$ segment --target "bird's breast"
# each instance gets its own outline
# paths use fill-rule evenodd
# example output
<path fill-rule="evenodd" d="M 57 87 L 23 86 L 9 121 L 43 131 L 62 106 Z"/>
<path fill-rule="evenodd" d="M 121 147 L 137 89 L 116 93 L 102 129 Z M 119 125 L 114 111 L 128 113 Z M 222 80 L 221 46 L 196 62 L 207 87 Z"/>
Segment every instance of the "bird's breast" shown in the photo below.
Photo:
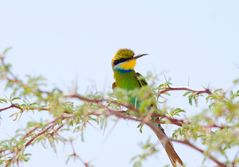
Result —
<path fill-rule="evenodd" d="M 140 86 L 135 75 L 135 71 L 133 70 L 128 71 L 124 70 L 114 70 L 114 76 L 117 87 L 124 89 L 131 90 L 136 89 L 134 88 L 139 88 Z"/>

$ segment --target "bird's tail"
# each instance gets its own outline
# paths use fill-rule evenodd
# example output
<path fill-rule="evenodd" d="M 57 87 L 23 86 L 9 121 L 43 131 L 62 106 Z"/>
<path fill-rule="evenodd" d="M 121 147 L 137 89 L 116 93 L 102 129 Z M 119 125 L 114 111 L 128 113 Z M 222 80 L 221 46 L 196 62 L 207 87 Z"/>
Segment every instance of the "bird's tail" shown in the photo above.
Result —
<path fill-rule="evenodd" d="M 165 144 L 164 147 L 172 164 L 173 166 L 174 167 L 183 167 L 183 163 L 182 161 L 176 152 L 171 142 L 171 141 L 168 140 Z"/>
<path fill-rule="evenodd" d="M 176 152 L 172 144 L 172 143 L 168 138 L 166 134 L 160 124 L 158 124 L 158 126 L 161 130 L 165 136 L 165 140 L 163 140 L 162 144 L 165 149 L 166 152 L 173 166 L 174 167 L 182 167 L 184 166 L 182 161 L 178 154 Z"/>

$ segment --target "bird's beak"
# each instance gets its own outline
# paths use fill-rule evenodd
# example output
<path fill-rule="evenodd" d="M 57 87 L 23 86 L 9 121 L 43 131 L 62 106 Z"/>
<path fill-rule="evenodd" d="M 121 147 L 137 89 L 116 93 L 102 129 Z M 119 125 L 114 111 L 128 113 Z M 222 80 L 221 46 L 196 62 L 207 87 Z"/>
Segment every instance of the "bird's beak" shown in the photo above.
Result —
<path fill-rule="evenodd" d="M 141 55 L 137 55 L 132 58 L 133 59 L 137 59 L 144 56 L 149 55 L 147 54 L 139 54 Z"/>

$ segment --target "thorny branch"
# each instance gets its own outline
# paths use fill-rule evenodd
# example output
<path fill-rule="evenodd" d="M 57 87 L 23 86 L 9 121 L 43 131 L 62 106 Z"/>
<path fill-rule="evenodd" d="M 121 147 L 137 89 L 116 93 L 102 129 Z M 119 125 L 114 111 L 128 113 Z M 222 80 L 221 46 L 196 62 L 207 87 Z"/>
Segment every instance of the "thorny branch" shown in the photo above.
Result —
<path fill-rule="evenodd" d="M 180 140 L 170 139 L 171 141 L 186 145 L 190 147 L 195 150 L 196 150 L 202 154 L 203 154 L 207 153 L 202 149 L 191 143 L 187 140 Z M 217 159 L 217 158 L 209 154 L 206 155 L 214 162 L 219 166 L 217 167 L 227 167 L 227 166 L 218 160 Z"/>
<path fill-rule="evenodd" d="M 172 139 L 170 139 L 153 123 L 152 120 L 149 120 L 141 118 L 135 118 L 131 116 L 125 115 L 124 113 L 112 110 L 107 107 L 103 105 L 103 107 L 106 107 L 109 112 L 109 116 L 112 115 L 122 119 L 127 119 L 135 121 L 146 124 L 149 127 L 154 131 L 161 142 L 165 142 L 166 140 L 170 140 L 176 142 L 186 145 L 187 145 L 203 154 L 204 154 L 204 151 L 201 149 L 192 144 L 187 141 L 183 141 Z M 208 155 L 209 159 L 210 159 L 215 162 L 218 166 L 219 167 L 226 167 L 226 165 L 221 162 L 215 158 L 215 157 L 209 154 Z M 161 114 L 161 117 L 166 118 L 173 122 L 177 125 L 181 126 L 184 122 L 184 121 L 171 118 L 167 116 L 162 116 Z M 74 95 L 70 97 L 81 99 L 79 100 L 85 99 L 85 97 L 83 98 L 82 96 L 78 95 Z M 99 100 L 94 101 L 94 100 L 86 98 L 86 101 L 95 103 L 94 102 L 99 104 Z M 224 128 L 216 125 L 215 125 L 210 126 L 213 127 Z M 135 111 L 139 112 L 138 109 L 134 108 L 134 112 Z M 119 102 L 116 104 L 120 104 Z M 124 105 L 123 105 L 124 107 L 126 106 Z M 134 106 L 129 106 L 132 107 Z M 157 116 L 159 116 L 158 114 Z"/>
<path fill-rule="evenodd" d="M 55 134 L 62 128 L 61 124 L 57 129 L 53 129 L 58 125 L 57 121 L 61 120 L 62 121 L 67 118 L 67 117 L 63 116 L 63 115 L 56 118 L 52 121 L 48 123 L 42 128 L 38 126 L 29 131 L 22 137 L 22 141 L 26 142 L 25 143 L 21 148 L 18 148 L 18 150 L 0 150 L 0 155 L 4 152 L 10 151 L 6 155 L 15 153 L 12 151 L 16 151 L 15 154 L 16 154 L 24 149 L 25 149 L 29 146 L 39 137 L 47 133 L 50 134 L 50 129 Z M 3 154 L 2 156 L 4 156 Z"/>
<path fill-rule="evenodd" d="M 14 109 L 12 108 L 18 109 L 22 111 L 24 110 L 22 107 L 16 104 L 12 104 L 8 106 L 3 108 L 0 108 L 0 112 L 10 109 Z M 43 107 L 28 107 L 28 110 L 34 110 L 45 111 L 43 110 L 47 111 L 50 109 Z"/>
<path fill-rule="evenodd" d="M 196 95 L 205 94 L 210 94 L 208 95 L 212 94 L 210 90 L 210 89 L 199 90 L 195 90 L 190 88 L 182 87 L 174 87 L 168 86 L 168 87 L 164 89 L 159 91 L 158 94 L 158 96 L 162 96 L 161 95 L 171 91 L 189 91 L 195 93 Z"/>
<path fill-rule="evenodd" d="M 166 122 L 167 124 L 171 124 L 175 125 L 180 126 L 188 124 L 192 124 L 190 122 L 182 119 L 177 119 L 163 114 L 153 113 L 152 116 L 153 117 L 157 119 L 154 121 L 160 124 L 165 124 L 165 121 L 161 121 L 164 119 L 168 120 Z M 215 124 L 212 124 L 208 125 L 199 125 L 202 127 L 206 129 L 218 128 L 220 129 L 229 128 L 229 126 L 224 126 Z"/>
<path fill-rule="evenodd" d="M 92 99 L 79 95 L 69 95 L 71 96 L 67 96 L 67 97 L 79 99 L 79 100 L 90 103 L 95 103 L 106 109 L 107 109 L 108 112 L 107 112 L 102 115 L 109 116 L 115 116 L 118 118 L 131 120 L 146 124 L 151 128 L 154 128 L 154 124 L 151 122 L 149 122 L 142 118 L 143 119 L 136 118 L 125 114 L 125 113 L 113 110 L 104 105 L 103 102 L 107 100 Z M 63 115 L 57 118 L 53 121 L 49 123 L 50 126 L 46 126 L 48 127 L 33 136 L 24 146 L 24 149 L 30 145 L 36 138 L 44 134 L 44 133 L 48 133 L 49 129 L 50 129 L 56 125 L 52 125 L 51 124 L 55 123 L 56 121 L 61 119 L 62 120 L 68 118 L 72 118 L 75 116 L 71 115 L 69 115 L 65 116 Z M 174 124 L 180 126 L 184 123 L 186 123 L 182 120 L 179 120 L 162 115 L 153 115 L 155 116 L 163 118 L 166 118 Z M 137 109 L 130 105 L 125 104 L 121 104 L 120 102 L 111 101 L 111 102 L 119 105 L 124 107 L 128 107 L 128 109 L 132 110 L 137 111 Z M 0 109 L 0 111 L 2 111 L 7 110 L 11 108 L 15 108 L 20 110 L 24 110 L 21 107 L 14 104 L 11 104 L 10 106 Z M 157 136 L 161 136 L 158 138 L 161 140 L 168 140 L 168 139 L 160 130 L 157 135 Z M 30 135 L 39 128 L 36 127 L 25 135 L 24 138 L 27 138 L 28 136 L 32 136 Z M 49 110 L 46 108 L 29 108 L 29 110 Z M 88 114 L 90 115 L 95 115 L 99 116 L 103 114 L 101 113 L 94 112 L 90 113 Z M 211 159 L 216 163 L 220 162 L 215 160 L 215 158 L 211 156 L 208 157 Z M 189 144 L 185 142 L 181 142 L 181 144 L 184 144 L 189 145 Z M 198 150 L 198 148 L 194 147 L 191 147 L 197 150 Z M 0 150 L 0 153 L 4 151 L 2 150 Z"/>
<path fill-rule="evenodd" d="M 134 121 L 146 124 L 147 125 L 152 129 L 156 130 L 154 129 L 157 128 L 158 129 L 152 121 L 142 118 L 138 118 L 128 115 L 123 112 L 121 112 L 111 109 L 103 103 L 106 100 L 92 99 L 78 95 L 72 95 L 67 97 L 75 98 L 88 103 L 94 103 L 98 105 L 103 108 L 105 108 L 107 112 L 101 113 L 103 112 L 92 112 L 88 113 L 88 117 L 90 115 L 102 116 L 102 115 L 107 117 L 112 116 L 114 116 L 121 119 L 125 119 Z M 45 133 L 49 133 L 48 130 L 55 126 L 54 123 L 58 121 L 56 120 L 70 119 L 74 118 L 74 115 L 64 113 L 64 114 L 49 123 L 49 126 L 43 130 L 33 136 L 32 137 L 25 145 L 25 147 L 24 149 L 28 146 L 38 137 Z M 168 140 L 169 140 L 162 132 L 162 131 L 157 130 L 157 136 L 159 136 L 159 140 L 163 141 Z M 221 165 L 222 163 L 217 160 L 212 156 L 208 156 L 210 159 L 219 165 L 220 164 Z M 27 137 L 39 128 L 36 128 L 26 134 L 24 138 L 28 138 Z M 22 109 L 19 107 L 15 107 L 14 105 L 12 106 L 6 107 L 5 110 L 12 108 L 16 108 L 20 110 Z M 189 145 L 190 144 L 184 141 L 181 141 L 181 144 Z M 194 147 L 190 147 L 199 151 L 198 148 Z M 182 126 L 183 122 L 184 121 L 177 120 L 178 121 L 181 123 Z M 165 117 L 171 120 L 173 120 L 168 117 Z M 45 110 L 47 110 L 47 108 L 42 108 Z M 136 110 L 138 109 L 134 108 L 135 111 L 138 111 Z M 36 108 L 36 110 L 39 110 L 39 108 Z M 118 105 L 121 103 L 117 102 Z M 179 124 L 177 121 L 176 125 Z M 172 141 L 176 141 L 174 140 L 172 139 Z M 203 152 L 201 151 L 201 153 L 205 153 Z M 124 107 L 126 106 L 124 105 L 123 105 Z M 4 110 L 2 109 L 1 109 L 2 111 Z M 174 121 L 176 120 L 175 118 Z M 0 152 L 1 154 L 1 150 Z"/>
<path fill-rule="evenodd" d="M 95 111 L 91 112 L 88 112 L 86 116 L 94 115 L 95 116 L 103 116 L 107 117 L 114 116 L 120 119 L 125 119 L 134 121 L 139 122 L 145 124 L 155 132 L 158 137 L 161 141 L 169 140 L 186 145 L 198 151 L 203 154 L 206 152 L 188 141 L 182 140 L 169 139 L 167 136 L 165 136 L 161 130 L 155 126 L 155 122 L 152 121 L 155 119 L 151 119 L 139 118 L 134 116 L 128 115 L 126 113 L 111 109 L 104 103 L 112 103 L 119 106 L 124 107 L 128 109 L 133 111 L 138 112 L 138 109 L 131 105 L 118 102 L 119 101 L 114 101 L 106 99 L 92 99 L 82 96 L 78 94 L 72 94 L 70 95 L 66 95 L 63 97 L 68 98 L 77 99 L 84 102 L 97 104 L 99 107 L 104 108 L 107 112 L 99 112 Z M 14 150 L 15 152 L 12 150 L 0 150 L 0 155 L 2 156 L 12 154 L 16 154 L 20 151 L 24 150 L 29 146 L 39 137 L 45 134 L 57 133 L 65 124 L 58 125 L 58 121 L 74 119 L 74 114 L 68 114 L 67 111 L 61 115 L 45 125 L 43 129 L 39 129 L 41 128 L 36 126 L 36 127 L 26 133 L 22 139 L 26 141 L 22 148 L 18 150 Z M 206 94 L 210 95 L 211 93 L 210 89 L 200 90 L 195 90 L 190 88 L 180 87 L 170 87 L 169 87 L 159 91 L 157 96 L 160 96 L 170 91 L 190 91 L 198 95 L 202 94 Z M 187 121 L 174 118 L 165 115 L 153 114 L 151 115 L 157 118 L 156 121 L 158 123 L 165 123 L 160 120 L 164 119 L 168 120 L 172 124 L 179 126 L 181 126 L 184 124 L 190 124 L 190 122 L 185 122 Z M 29 86 L 19 79 L 17 77 L 11 70 L 7 70 L 7 74 L 5 79 L 10 82 L 14 83 L 26 88 Z M 0 112 L 15 108 L 23 112 L 24 109 L 20 106 L 15 104 L 10 104 L 8 107 L 0 108 Z M 211 155 L 207 154 L 208 158 L 214 162 L 220 167 L 226 167 L 226 165 L 221 162 Z M 49 111 L 49 108 L 45 107 L 31 107 L 26 110 L 34 110 L 43 111 L 41 110 Z M 219 128 L 221 129 L 225 127 L 213 124 L 206 127 L 209 128 Z M 2 66 L 6 66 L 3 56 L 0 56 L 0 62 Z M 42 92 L 40 93 L 50 94 L 51 92 L 38 89 L 37 91 Z M 88 163 L 84 163 L 85 167 L 88 167 Z"/>
<path fill-rule="evenodd" d="M 85 162 L 76 152 L 73 142 L 74 141 L 70 141 L 70 145 L 72 149 L 73 153 L 72 152 L 71 156 L 75 157 L 81 161 L 81 162 L 84 166 L 85 167 L 89 167 L 89 162 Z"/>

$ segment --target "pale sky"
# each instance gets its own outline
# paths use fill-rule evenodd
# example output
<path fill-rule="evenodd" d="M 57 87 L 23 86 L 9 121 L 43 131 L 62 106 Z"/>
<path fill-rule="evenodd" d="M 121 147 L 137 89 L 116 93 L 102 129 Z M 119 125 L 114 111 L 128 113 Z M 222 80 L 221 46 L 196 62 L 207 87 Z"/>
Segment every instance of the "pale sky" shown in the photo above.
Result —
<path fill-rule="evenodd" d="M 208 85 L 212 88 L 229 88 L 233 79 L 238 78 L 239 68 L 239 1 L 235 0 L 206 0 L 194 1 L 190 0 L 170 1 L 154 0 L 150 1 L 142 0 L 123 0 L 117 1 L 104 0 L 100 1 L 92 0 L 85 1 L 81 0 L 72 0 L 68 1 L 58 0 L 43 0 L 39 1 L 21 0 L 0 0 L 0 50 L 12 45 L 13 49 L 9 54 L 8 61 L 12 63 L 17 74 L 21 76 L 28 74 L 45 76 L 51 85 L 56 85 L 66 90 L 71 86 L 77 77 L 81 94 L 96 84 L 98 91 L 110 91 L 112 81 L 111 58 L 118 48 L 131 48 L 137 53 L 148 53 L 149 55 L 138 62 L 137 70 L 145 75 L 149 71 L 159 76 L 159 84 L 165 79 L 160 73 L 165 72 L 167 76 L 172 78 L 173 83 L 178 86 L 188 86 L 198 89 Z M 85 137 L 85 143 L 78 142 L 77 149 L 84 160 L 91 160 L 96 167 L 130 167 L 129 159 L 139 151 L 138 142 L 145 141 L 149 135 L 154 142 L 158 139 L 146 128 L 144 135 L 139 133 L 134 123 L 120 121 L 112 132 L 110 132 L 111 124 L 106 132 L 90 128 Z M 72 167 L 79 166 L 80 162 L 71 162 L 66 166 L 64 156 L 69 153 L 69 149 L 60 146 L 57 155 L 50 149 L 44 149 L 40 146 L 35 146 L 27 150 L 33 154 L 29 163 L 22 165 L 26 167 L 40 167 L 45 166 Z M 186 146 L 176 145 L 177 150 L 188 166 L 201 166 L 200 162 L 202 158 L 197 152 L 189 150 Z M 157 158 L 150 158 L 143 166 L 158 167 L 169 162 L 161 146 L 161 151 Z M 13 133 L 12 121 L 6 117 L 1 121 L 0 128 L 2 133 L 7 127 L 10 133 L 4 132 L 5 137 Z M 195 111 L 186 105 L 186 99 L 180 98 L 172 98 L 170 104 L 177 106 L 182 106 L 188 109 L 190 114 Z M 205 162 L 205 166 L 211 166 Z M 24 126 L 23 122 L 18 124 Z"/>

